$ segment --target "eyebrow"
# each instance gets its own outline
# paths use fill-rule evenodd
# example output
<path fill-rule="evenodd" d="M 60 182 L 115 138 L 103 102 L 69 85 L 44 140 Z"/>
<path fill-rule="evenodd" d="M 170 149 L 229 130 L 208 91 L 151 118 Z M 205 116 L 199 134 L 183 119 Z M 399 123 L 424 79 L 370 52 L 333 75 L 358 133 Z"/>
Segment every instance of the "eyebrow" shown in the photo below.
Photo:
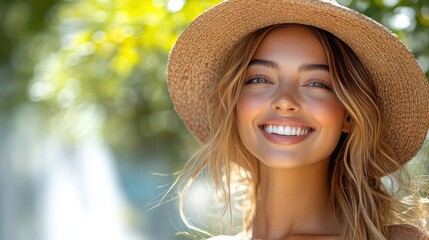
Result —
<path fill-rule="evenodd" d="M 261 59 L 253 59 L 250 61 L 248 66 L 256 65 L 260 65 L 276 69 L 279 69 L 279 65 L 275 62 L 267 60 Z"/>
<path fill-rule="evenodd" d="M 329 66 L 325 64 L 308 64 L 304 63 L 298 67 L 298 71 L 312 71 L 317 70 L 328 71 L 329 73 Z M 260 65 L 276 69 L 279 69 L 279 65 L 275 62 L 269 60 L 261 59 L 252 59 L 249 63 L 248 67 L 249 66 L 256 65 Z"/>
<path fill-rule="evenodd" d="M 310 71 L 317 70 L 328 71 L 329 73 L 329 66 L 324 64 L 303 64 L 299 66 L 298 71 Z"/>

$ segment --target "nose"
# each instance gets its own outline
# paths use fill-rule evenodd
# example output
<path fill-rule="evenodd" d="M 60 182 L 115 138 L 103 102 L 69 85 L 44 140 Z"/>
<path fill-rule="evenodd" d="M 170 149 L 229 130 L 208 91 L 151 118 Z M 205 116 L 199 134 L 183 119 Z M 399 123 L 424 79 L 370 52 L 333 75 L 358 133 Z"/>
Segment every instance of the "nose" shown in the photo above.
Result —
<path fill-rule="evenodd" d="M 280 93 L 279 93 L 277 97 L 273 100 L 272 104 L 272 108 L 275 112 L 282 113 L 289 113 L 298 112 L 301 108 L 299 103 L 297 94 L 292 90 L 287 90 Z"/>

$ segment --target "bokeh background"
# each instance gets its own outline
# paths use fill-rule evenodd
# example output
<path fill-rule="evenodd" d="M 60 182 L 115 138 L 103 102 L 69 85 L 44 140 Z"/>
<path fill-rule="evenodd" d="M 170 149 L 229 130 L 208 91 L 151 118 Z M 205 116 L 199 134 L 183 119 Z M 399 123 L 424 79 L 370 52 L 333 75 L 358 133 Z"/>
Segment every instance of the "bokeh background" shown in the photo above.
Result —
<path fill-rule="evenodd" d="M 174 172 L 178 171 L 198 144 L 187 131 L 173 110 L 166 88 L 166 66 L 168 53 L 177 38 L 191 20 L 219 1 L 175 0 L 0 0 L 0 240 L 84 240 L 185 239 L 175 233 L 187 230 L 178 215 L 178 203 L 171 195 L 158 207 L 158 203 L 174 179 Z M 364 13 L 382 23 L 397 34 L 414 53 L 425 73 L 429 76 L 429 0 L 339 0 L 338 2 Z M 428 151 L 427 147 L 407 166 L 415 177 L 429 174 Z M 201 187 L 194 191 L 190 201 L 193 210 L 205 211 L 208 192 Z M 423 188 L 421 194 L 427 196 L 428 190 Z"/>

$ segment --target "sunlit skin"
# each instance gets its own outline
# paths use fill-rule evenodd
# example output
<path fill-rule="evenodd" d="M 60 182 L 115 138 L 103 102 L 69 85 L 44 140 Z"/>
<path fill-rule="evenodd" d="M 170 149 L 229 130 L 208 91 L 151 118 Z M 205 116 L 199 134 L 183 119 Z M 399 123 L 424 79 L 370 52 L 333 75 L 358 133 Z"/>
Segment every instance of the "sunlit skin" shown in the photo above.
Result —
<path fill-rule="evenodd" d="M 350 124 L 345 111 L 335 94 L 330 77 L 327 58 L 321 44 L 312 31 L 302 26 L 293 25 L 271 31 L 262 42 L 247 69 L 246 79 L 239 97 L 236 108 L 238 130 L 243 144 L 260 162 L 260 191 L 253 225 L 252 234 L 255 239 L 337 239 L 341 226 L 334 218 L 334 213 L 328 198 L 328 170 L 329 158 L 338 142 L 342 132 L 349 132 Z M 286 126 L 304 131 L 301 136 L 284 136 L 263 130 L 267 125 Z"/>

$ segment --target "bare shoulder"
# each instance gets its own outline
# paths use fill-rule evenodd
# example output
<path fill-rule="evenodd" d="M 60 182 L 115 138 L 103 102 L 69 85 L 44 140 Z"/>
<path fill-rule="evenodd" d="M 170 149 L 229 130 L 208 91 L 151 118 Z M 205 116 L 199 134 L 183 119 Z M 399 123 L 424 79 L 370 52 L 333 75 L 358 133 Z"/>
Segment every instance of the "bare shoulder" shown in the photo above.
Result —
<path fill-rule="evenodd" d="M 428 233 L 415 227 L 411 225 L 403 224 L 398 224 L 396 225 L 390 225 L 388 228 L 389 240 L 405 240 L 403 239 L 412 240 L 429 240 L 429 236 Z"/>

